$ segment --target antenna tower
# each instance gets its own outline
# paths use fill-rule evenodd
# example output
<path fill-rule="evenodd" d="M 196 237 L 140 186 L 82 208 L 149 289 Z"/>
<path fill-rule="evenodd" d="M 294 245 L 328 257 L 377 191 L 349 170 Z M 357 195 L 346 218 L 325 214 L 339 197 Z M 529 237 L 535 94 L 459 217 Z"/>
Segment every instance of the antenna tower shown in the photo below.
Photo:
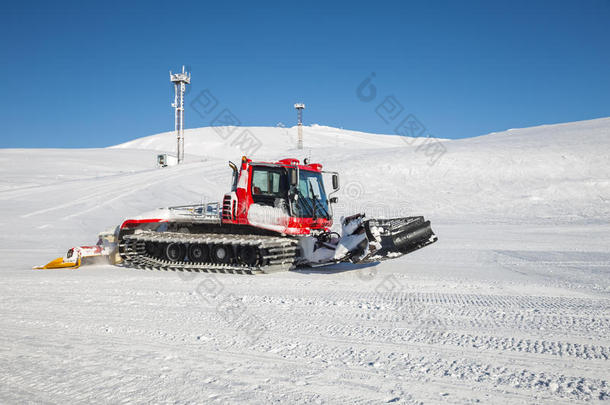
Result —
<path fill-rule="evenodd" d="M 297 148 L 299 149 L 303 149 L 303 145 L 302 124 L 302 112 L 305 108 L 305 104 L 301 103 L 296 103 L 293 107 L 297 110 L 298 128 L 298 143 Z"/>
<path fill-rule="evenodd" d="M 170 71 L 170 81 L 174 83 L 175 95 L 174 101 L 171 105 L 175 110 L 175 128 L 177 140 L 177 150 L 176 155 L 178 165 L 184 160 L 184 97 L 186 89 L 186 85 L 190 83 L 191 76 L 189 72 L 185 72 L 185 68 L 183 64 L 182 68 L 182 72 L 174 74 Z"/>

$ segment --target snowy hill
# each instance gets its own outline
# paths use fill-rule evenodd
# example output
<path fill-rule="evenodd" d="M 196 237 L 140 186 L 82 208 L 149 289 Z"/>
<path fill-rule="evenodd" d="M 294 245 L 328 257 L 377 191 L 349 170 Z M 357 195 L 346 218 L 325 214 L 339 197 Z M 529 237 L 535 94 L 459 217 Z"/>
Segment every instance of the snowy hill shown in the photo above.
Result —
<path fill-rule="evenodd" d="M 255 149 L 254 157 L 274 159 L 277 155 L 291 151 L 296 152 L 297 138 L 297 126 L 290 128 L 268 127 L 205 127 L 185 130 L 185 150 L 187 154 L 202 156 L 236 159 L 235 154 L 242 152 L 240 138 L 244 131 L 249 132 L 259 147 Z M 404 145 L 404 140 L 394 135 L 378 135 L 323 126 L 314 125 L 303 127 L 305 151 L 311 150 L 316 151 L 331 148 L 354 151 L 371 148 L 396 147 Z M 111 147 L 125 149 L 145 149 L 169 152 L 175 152 L 176 145 L 175 132 L 167 132 L 137 139 Z"/>
<path fill-rule="evenodd" d="M 4 226 L 24 229 L 23 240 L 37 240 L 41 235 L 26 230 L 46 226 L 62 231 L 53 245 L 75 244 L 87 236 L 120 223 L 123 218 L 163 206 L 219 200 L 227 190 L 231 174 L 226 161 L 237 161 L 244 152 L 253 158 L 274 160 L 285 157 L 302 158 L 306 156 L 341 174 L 340 203 L 335 207 L 337 216 L 363 211 L 372 216 L 386 216 L 424 214 L 436 223 L 607 223 L 610 213 L 610 118 L 513 130 L 460 140 L 436 140 L 405 138 L 393 135 L 377 135 L 320 126 L 304 127 L 305 150 L 296 150 L 296 128 L 241 127 L 223 139 L 229 128 L 200 128 L 186 131 L 186 163 L 179 167 L 156 169 L 155 156 L 158 151 L 172 152 L 175 147 L 175 135 L 169 132 L 142 138 L 106 149 L 62 150 L 11 149 L 0 151 L 0 168 L 3 174 L 0 190 Z M 258 148 L 234 141 L 245 129 L 255 136 Z M 7 240 L 9 245 L 21 243 L 18 237 Z"/>
<path fill-rule="evenodd" d="M 378 208 L 381 203 L 422 212 L 449 220 L 458 220 L 467 212 L 470 220 L 487 219 L 551 219 L 559 221 L 594 221 L 610 218 L 610 118 L 506 131 L 462 140 L 441 140 L 445 153 L 435 156 L 430 149 L 439 145 L 434 141 L 387 135 L 378 135 L 319 126 L 304 127 L 305 148 L 303 152 L 296 150 L 296 128 L 277 128 L 255 127 L 247 128 L 259 143 L 252 157 L 271 160 L 288 156 L 301 158 L 306 155 L 343 175 L 343 184 L 359 201 L 348 201 L 354 209 L 370 207 Z M 239 128 L 225 140 L 219 134 L 228 134 L 232 129 L 208 127 L 188 130 L 184 133 L 188 160 L 236 160 L 249 149 L 233 143 L 243 129 Z M 146 149 L 169 152 L 175 151 L 175 134 L 168 132 L 139 139 L 113 147 L 123 149 Z"/>
<path fill-rule="evenodd" d="M 305 151 L 296 151 L 296 128 L 200 128 L 186 131 L 186 164 L 160 169 L 155 166 L 156 153 L 175 151 L 175 134 L 166 132 L 103 149 L 0 149 L 0 305 L 0 403 L 107 402 L 248 403 L 561 403 L 609 399 L 610 343 L 610 118 L 595 120 L 511 130 L 460 140 L 411 139 L 318 126 L 304 127 Z M 155 272 L 103 265 L 71 270 L 31 271 L 31 267 L 61 255 L 71 246 L 96 242 L 96 232 L 118 225 L 123 219 L 158 207 L 219 200 L 229 187 L 231 173 L 226 160 L 236 161 L 245 153 L 260 160 L 307 156 L 342 175 L 336 216 L 364 211 L 371 217 L 425 214 L 440 239 L 437 243 L 401 258 L 366 267 L 344 264 L 321 270 L 310 269 L 258 276 Z M 201 299 L 202 280 L 219 286 L 265 327 L 263 336 L 253 341 L 244 329 L 229 321 L 218 303 Z"/>

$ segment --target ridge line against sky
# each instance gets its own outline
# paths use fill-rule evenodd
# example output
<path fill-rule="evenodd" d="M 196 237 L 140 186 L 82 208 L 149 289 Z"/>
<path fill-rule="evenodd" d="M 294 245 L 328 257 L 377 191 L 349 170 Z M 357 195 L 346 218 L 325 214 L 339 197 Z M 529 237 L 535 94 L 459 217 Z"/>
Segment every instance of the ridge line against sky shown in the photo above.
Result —
<path fill-rule="evenodd" d="M 179 31 L 166 3 L 138 2 L 103 2 L 95 3 L 27 1 L 7 4 L 0 18 L 0 45 L 3 55 L 0 106 L 0 147 L 102 147 L 173 129 L 172 92 L 168 72 L 186 64 L 192 72 L 192 84 L 186 99 L 186 128 L 208 126 L 215 116 L 200 116 L 189 104 L 206 88 L 218 102 L 218 110 L 228 108 L 243 126 L 295 125 L 294 102 L 305 102 L 304 122 L 371 133 L 392 134 L 405 116 L 414 115 L 430 136 L 453 139 L 471 137 L 505 130 L 610 117 L 610 3 L 602 0 L 584 2 L 555 1 L 473 2 L 458 4 L 450 1 L 357 3 L 353 2 L 264 3 L 234 2 L 227 4 L 181 3 L 186 11 Z M 375 96 L 371 101 L 359 90 L 367 78 L 366 86 L 374 86 Z M 380 114 L 390 106 L 395 108 L 391 114 Z"/>
<path fill-rule="evenodd" d="M 459 139 L 463 140 L 476 138 L 508 132 L 526 130 L 533 130 L 545 127 L 551 127 L 566 126 L 572 124 L 578 125 L 581 124 L 591 123 L 595 121 L 608 120 L 610 121 L 610 116 L 577 121 L 552 123 L 535 125 L 530 127 L 510 128 L 502 130 L 460 138 L 444 138 L 438 137 L 437 139 L 450 141 Z M 315 123 L 310 124 L 304 124 L 304 129 L 308 128 L 323 127 L 349 132 L 363 133 L 368 135 L 393 136 L 403 136 L 395 133 L 374 133 L 347 128 L 339 128 Z M 175 132 L 172 128 L 171 130 L 169 130 L 147 135 L 141 137 L 128 140 L 120 143 L 121 144 L 142 138 L 153 137 L 167 133 L 170 136 L 174 136 Z M 279 128 L 272 126 L 250 125 L 252 126 L 240 126 L 246 128 Z M 201 126 L 203 127 L 185 128 L 185 131 L 194 130 L 200 130 L 214 127 L 208 126 Z M 296 128 L 296 124 L 290 127 L 283 127 L 279 129 Z M 105 147 L 113 147 L 119 145 L 119 144 L 112 144 Z M 305 136 L 307 133 L 305 130 Z"/>

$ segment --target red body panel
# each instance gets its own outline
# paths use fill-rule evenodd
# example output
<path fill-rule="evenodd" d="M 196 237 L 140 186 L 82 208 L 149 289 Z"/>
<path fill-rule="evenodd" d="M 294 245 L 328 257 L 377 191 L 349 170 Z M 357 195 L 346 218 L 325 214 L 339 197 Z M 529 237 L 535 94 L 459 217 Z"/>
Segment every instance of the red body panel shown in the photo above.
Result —
<path fill-rule="evenodd" d="M 136 228 L 143 224 L 166 222 L 168 220 L 153 218 L 147 218 L 145 219 L 131 219 L 125 220 L 122 224 L 120 228 L 123 229 Z"/>
<path fill-rule="evenodd" d="M 248 213 L 251 206 L 254 203 L 252 195 L 252 169 L 251 160 L 244 157 L 242 160 L 239 175 L 238 185 L 235 192 L 225 194 L 223 201 L 222 211 L 222 222 L 227 224 L 248 225 L 273 230 L 290 235 L 307 235 L 313 230 L 327 230 L 332 224 L 332 220 L 324 218 L 317 218 L 315 221 L 311 218 L 287 217 L 285 223 L 277 226 L 273 225 L 269 226 L 253 223 L 248 218 Z M 283 159 L 277 162 L 257 162 L 253 165 L 268 165 L 277 167 L 292 168 L 298 167 L 301 170 L 321 173 L 322 165 L 315 163 L 302 165 L 298 159 Z"/>

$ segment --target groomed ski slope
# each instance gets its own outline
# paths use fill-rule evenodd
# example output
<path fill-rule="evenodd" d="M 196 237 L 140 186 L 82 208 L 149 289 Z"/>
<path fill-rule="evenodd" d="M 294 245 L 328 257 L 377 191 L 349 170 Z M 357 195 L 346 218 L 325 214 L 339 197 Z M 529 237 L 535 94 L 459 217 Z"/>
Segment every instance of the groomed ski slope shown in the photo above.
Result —
<path fill-rule="evenodd" d="M 96 233 L 119 224 L 124 218 L 159 207 L 218 200 L 229 187 L 231 173 L 226 160 L 238 161 L 246 148 L 234 140 L 239 132 L 201 128 L 186 131 L 187 162 L 179 167 L 155 168 L 155 154 L 174 151 L 175 139 L 171 133 L 157 134 L 105 149 L 0 150 L 0 273 L 0 403 L 118 402 L 193 403 L 568 403 L 609 400 L 610 306 L 610 118 L 596 120 L 512 130 L 461 140 L 438 140 L 446 152 L 433 162 L 422 140 L 364 133 L 319 126 L 304 127 L 305 151 L 295 151 L 296 128 L 247 128 L 260 145 L 252 157 L 271 160 L 308 155 L 326 169 L 341 172 L 341 187 L 335 218 L 364 210 L 371 216 L 426 215 L 440 239 L 436 244 L 402 258 L 367 267 L 345 265 L 260 276 L 211 275 L 137 270 L 101 265 L 72 270 L 34 271 L 29 268 L 62 255 L 70 246 L 96 242 Z"/>

